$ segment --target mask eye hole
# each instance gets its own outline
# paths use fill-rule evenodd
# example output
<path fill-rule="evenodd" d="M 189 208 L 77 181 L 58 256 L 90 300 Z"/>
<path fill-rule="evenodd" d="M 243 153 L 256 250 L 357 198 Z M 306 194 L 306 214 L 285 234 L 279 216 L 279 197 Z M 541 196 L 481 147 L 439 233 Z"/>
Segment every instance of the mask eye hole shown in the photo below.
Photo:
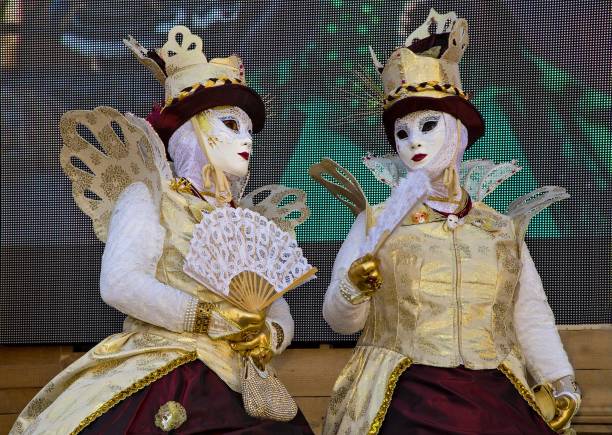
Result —
<path fill-rule="evenodd" d="M 408 133 L 406 130 L 402 129 L 400 129 L 396 134 L 397 138 L 401 140 L 402 139 L 404 139 L 408 137 Z"/>
<path fill-rule="evenodd" d="M 421 129 L 422 132 L 428 132 L 432 130 L 437 126 L 438 122 L 438 120 L 429 120 L 424 123 Z"/>
<path fill-rule="evenodd" d="M 235 132 L 238 132 L 239 130 L 238 123 L 233 119 L 227 119 L 222 121 L 224 125 Z"/>

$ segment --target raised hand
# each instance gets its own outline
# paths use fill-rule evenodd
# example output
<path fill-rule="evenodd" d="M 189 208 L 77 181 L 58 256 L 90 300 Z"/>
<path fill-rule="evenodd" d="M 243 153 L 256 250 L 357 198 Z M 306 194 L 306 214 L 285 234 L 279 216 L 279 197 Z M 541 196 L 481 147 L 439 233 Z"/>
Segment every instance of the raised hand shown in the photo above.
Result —
<path fill-rule="evenodd" d="M 354 261 L 351 265 L 348 271 L 348 278 L 355 287 L 366 296 L 369 296 L 381 287 L 382 283 L 382 278 L 379 269 L 379 262 L 378 258 L 370 254 L 366 254 L 366 255 Z"/>

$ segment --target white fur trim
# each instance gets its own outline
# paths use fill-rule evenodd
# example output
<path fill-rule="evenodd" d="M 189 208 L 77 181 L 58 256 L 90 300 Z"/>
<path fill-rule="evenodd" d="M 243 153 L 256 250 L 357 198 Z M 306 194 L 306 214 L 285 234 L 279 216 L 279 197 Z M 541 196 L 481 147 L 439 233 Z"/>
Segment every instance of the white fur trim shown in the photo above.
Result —
<path fill-rule="evenodd" d="M 177 332 L 183 331 L 186 313 L 195 298 L 170 286 L 163 284 L 155 278 L 157 263 L 162 254 L 165 232 L 159 221 L 159 213 L 146 186 L 139 181 L 127 187 L 117 200 L 109 225 L 108 236 L 102 260 L 100 280 L 100 289 L 102 298 L 107 304 L 132 317 Z"/>
<path fill-rule="evenodd" d="M 541 280 L 528 250 L 527 245 L 523 242 L 521 249 L 522 269 L 516 296 L 514 319 L 516 335 L 529 371 L 538 383 L 553 381 L 569 375 L 574 375 L 573 369 L 569 361 L 558 333 L 554 316 L 547 301 Z"/>
<path fill-rule="evenodd" d="M 341 295 L 340 288 L 340 283 L 347 278 L 347 271 L 353 261 L 357 259 L 358 253 L 366 238 L 366 212 L 362 212 L 357 217 L 346 239 L 338 253 L 333 268 L 331 280 L 325 296 L 323 307 L 323 317 L 332 329 L 337 332 L 343 334 L 351 334 L 360 331 L 364 326 L 368 314 L 370 301 L 355 305 L 350 303 Z"/>

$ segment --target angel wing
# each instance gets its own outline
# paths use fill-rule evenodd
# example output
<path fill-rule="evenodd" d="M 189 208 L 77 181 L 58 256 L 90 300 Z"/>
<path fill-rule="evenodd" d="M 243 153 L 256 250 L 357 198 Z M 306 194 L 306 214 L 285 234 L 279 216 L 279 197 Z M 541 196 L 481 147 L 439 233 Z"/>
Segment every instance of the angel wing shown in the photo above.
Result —
<path fill-rule="evenodd" d="M 506 215 L 514 220 L 519 240 L 522 240 L 526 232 L 531 219 L 540 212 L 549 206 L 555 203 L 570 197 L 565 188 L 557 186 L 543 186 L 528 193 L 513 201 L 507 208 Z"/>
<path fill-rule="evenodd" d="M 350 172 L 334 161 L 325 157 L 318 163 L 311 165 L 309 169 L 309 174 L 313 179 L 324 187 L 337 199 L 347 206 L 352 212 L 356 216 L 364 210 L 368 208 L 368 202 L 366 197 L 358 182 Z"/>
<path fill-rule="evenodd" d="M 92 219 L 94 231 L 98 239 L 104 242 L 106 240 L 108 223 L 115 203 L 122 191 L 129 185 L 135 182 L 142 182 L 147 185 L 155 201 L 159 201 L 161 193 L 161 180 L 172 176 L 160 140 L 147 122 L 129 114 L 125 116 L 113 108 L 107 107 L 99 107 L 93 110 L 83 110 L 69 111 L 62 116 L 60 123 L 60 131 L 64 144 L 60 153 L 60 163 L 63 170 L 72 182 L 72 191 L 74 199 L 79 208 Z"/>
<path fill-rule="evenodd" d="M 310 215 L 310 211 L 306 203 L 306 194 L 303 190 L 276 184 L 271 184 L 260 187 L 249 194 L 243 197 L 240 203 L 241 207 L 250 209 L 262 215 L 272 221 L 282 229 L 294 235 L 294 231 L 295 227 L 307 220 Z"/>
<path fill-rule="evenodd" d="M 502 183 L 522 169 L 515 160 L 508 162 L 497 164 L 489 160 L 478 159 L 463 162 L 460 169 L 460 183 L 470 196 L 473 201 L 477 202 L 481 201 L 498 187 Z"/>

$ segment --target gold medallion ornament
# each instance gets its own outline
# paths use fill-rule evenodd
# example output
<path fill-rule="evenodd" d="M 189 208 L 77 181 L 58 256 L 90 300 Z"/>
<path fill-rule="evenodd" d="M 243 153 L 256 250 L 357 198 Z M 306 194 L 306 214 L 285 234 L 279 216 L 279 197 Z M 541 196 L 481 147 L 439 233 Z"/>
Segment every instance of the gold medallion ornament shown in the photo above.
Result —
<path fill-rule="evenodd" d="M 175 401 L 169 401 L 160 407 L 155 417 L 155 426 L 166 432 L 179 428 L 187 419 L 187 414 L 185 408 L 179 403 Z"/>

